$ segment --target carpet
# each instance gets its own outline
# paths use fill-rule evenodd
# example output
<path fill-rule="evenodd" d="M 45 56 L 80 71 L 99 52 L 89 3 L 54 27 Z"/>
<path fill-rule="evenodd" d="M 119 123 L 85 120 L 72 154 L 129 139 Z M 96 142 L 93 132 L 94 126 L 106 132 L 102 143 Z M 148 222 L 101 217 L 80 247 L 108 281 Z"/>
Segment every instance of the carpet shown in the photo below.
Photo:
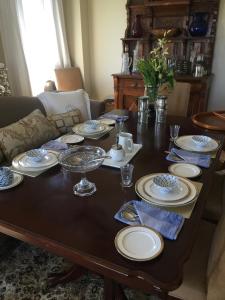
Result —
<path fill-rule="evenodd" d="M 62 272 L 71 265 L 63 259 L 39 248 L 22 243 L 4 258 L 0 263 L 0 300 L 103 300 L 103 290 L 104 284 L 102 279 L 100 276 L 90 273 L 83 276 L 80 279 L 65 285 L 58 285 L 53 288 L 47 288 L 46 284 L 48 273 Z M 160 300 L 157 297 L 140 293 L 134 290 L 125 288 L 124 292 L 129 300 Z"/>

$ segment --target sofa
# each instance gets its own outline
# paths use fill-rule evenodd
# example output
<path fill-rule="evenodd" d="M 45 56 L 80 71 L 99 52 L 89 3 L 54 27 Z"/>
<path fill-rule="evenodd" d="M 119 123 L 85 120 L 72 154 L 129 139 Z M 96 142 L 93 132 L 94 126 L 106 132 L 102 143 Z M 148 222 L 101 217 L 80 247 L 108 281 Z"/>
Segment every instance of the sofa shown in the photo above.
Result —
<path fill-rule="evenodd" d="M 6 126 L 19 120 L 23 118 L 38 108 L 46 116 L 46 112 L 43 105 L 40 100 L 36 97 L 24 97 L 20 96 L 16 97 L 15 96 L 7 97 L 2 96 L 0 99 L 0 128 Z M 11 252 L 9 250 L 14 248 L 18 245 L 19 241 L 7 236 L 0 234 L 0 260 L 7 254 Z M 104 113 L 105 106 L 104 102 L 99 101 L 95 100 L 90 100 L 91 115 L 92 119 L 99 118 L 100 114 Z"/>
<path fill-rule="evenodd" d="M 27 97 L 23 96 L 17 97 L 6 97 L 2 96 L 1 98 L 0 96 L 0 128 L 8 125 L 19 120 L 20 119 L 24 117 L 36 109 L 40 109 L 46 116 L 46 112 L 43 105 L 40 100 L 36 97 Z M 97 118 L 103 113 L 104 113 L 105 107 L 105 103 L 101 101 L 95 100 L 90 100 L 91 111 L 91 115 L 92 119 L 96 119 Z"/>

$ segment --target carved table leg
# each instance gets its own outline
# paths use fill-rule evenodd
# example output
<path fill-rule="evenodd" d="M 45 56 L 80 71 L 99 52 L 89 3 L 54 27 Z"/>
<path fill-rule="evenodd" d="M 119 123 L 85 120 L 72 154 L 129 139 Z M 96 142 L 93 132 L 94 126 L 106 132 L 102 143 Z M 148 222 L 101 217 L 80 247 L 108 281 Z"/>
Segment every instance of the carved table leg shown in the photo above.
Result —
<path fill-rule="evenodd" d="M 124 293 L 123 290 L 119 284 L 110 279 L 106 278 L 104 278 L 104 299 L 107 300 L 127 300 L 127 298 Z"/>
<path fill-rule="evenodd" d="M 53 273 L 49 274 L 48 279 L 47 286 L 49 287 L 53 287 L 59 284 L 62 284 L 74 281 L 86 273 L 87 271 L 83 268 L 79 266 L 73 265 L 71 268 L 66 271 L 59 273 Z"/>

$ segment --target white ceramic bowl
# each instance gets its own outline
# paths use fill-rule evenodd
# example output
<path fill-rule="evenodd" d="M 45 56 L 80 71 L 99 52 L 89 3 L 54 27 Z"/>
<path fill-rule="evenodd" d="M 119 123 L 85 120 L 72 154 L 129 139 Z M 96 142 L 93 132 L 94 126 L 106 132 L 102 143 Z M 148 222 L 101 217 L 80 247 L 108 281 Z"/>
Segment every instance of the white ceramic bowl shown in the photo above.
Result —
<path fill-rule="evenodd" d="M 203 147 L 209 144 L 209 143 L 211 139 L 210 137 L 202 135 L 194 135 L 192 138 L 193 142 L 198 146 Z"/>
<path fill-rule="evenodd" d="M 178 187 L 178 181 L 177 177 L 169 174 L 163 174 L 155 177 L 153 179 L 154 184 L 159 188 L 160 188 L 160 191 L 164 192 L 168 192 L 172 191 Z"/>
<path fill-rule="evenodd" d="M 28 151 L 27 150 L 26 155 L 31 161 L 36 162 L 41 162 L 47 154 L 47 150 L 43 149 L 33 149 Z"/>

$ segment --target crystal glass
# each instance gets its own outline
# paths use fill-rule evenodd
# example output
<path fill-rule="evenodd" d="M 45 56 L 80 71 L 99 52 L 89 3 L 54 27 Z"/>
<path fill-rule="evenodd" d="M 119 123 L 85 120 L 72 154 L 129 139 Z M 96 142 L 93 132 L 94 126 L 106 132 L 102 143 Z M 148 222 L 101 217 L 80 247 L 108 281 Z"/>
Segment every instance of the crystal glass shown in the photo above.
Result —
<path fill-rule="evenodd" d="M 170 141 L 175 141 L 177 138 L 179 134 L 180 126 L 181 125 L 170 125 Z"/>
<path fill-rule="evenodd" d="M 125 165 L 120 168 L 121 172 L 121 183 L 123 187 L 131 187 L 133 185 L 132 180 L 133 171 L 134 167 L 132 164 L 127 164 Z"/>
<path fill-rule="evenodd" d="M 62 166 L 64 168 L 69 171 L 81 173 L 81 181 L 75 185 L 74 184 L 73 190 L 74 194 L 80 196 L 87 196 L 91 195 L 96 192 L 96 185 L 93 183 L 87 180 L 86 176 L 86 172 L 89 172 L 96 169 L 101 165 L 104 160 L 104 156 L 106 155 L 105 150 L 99 147 L 91 146 L 77 146 L 64 151 L 59 155 L 59 162 Z"/>

